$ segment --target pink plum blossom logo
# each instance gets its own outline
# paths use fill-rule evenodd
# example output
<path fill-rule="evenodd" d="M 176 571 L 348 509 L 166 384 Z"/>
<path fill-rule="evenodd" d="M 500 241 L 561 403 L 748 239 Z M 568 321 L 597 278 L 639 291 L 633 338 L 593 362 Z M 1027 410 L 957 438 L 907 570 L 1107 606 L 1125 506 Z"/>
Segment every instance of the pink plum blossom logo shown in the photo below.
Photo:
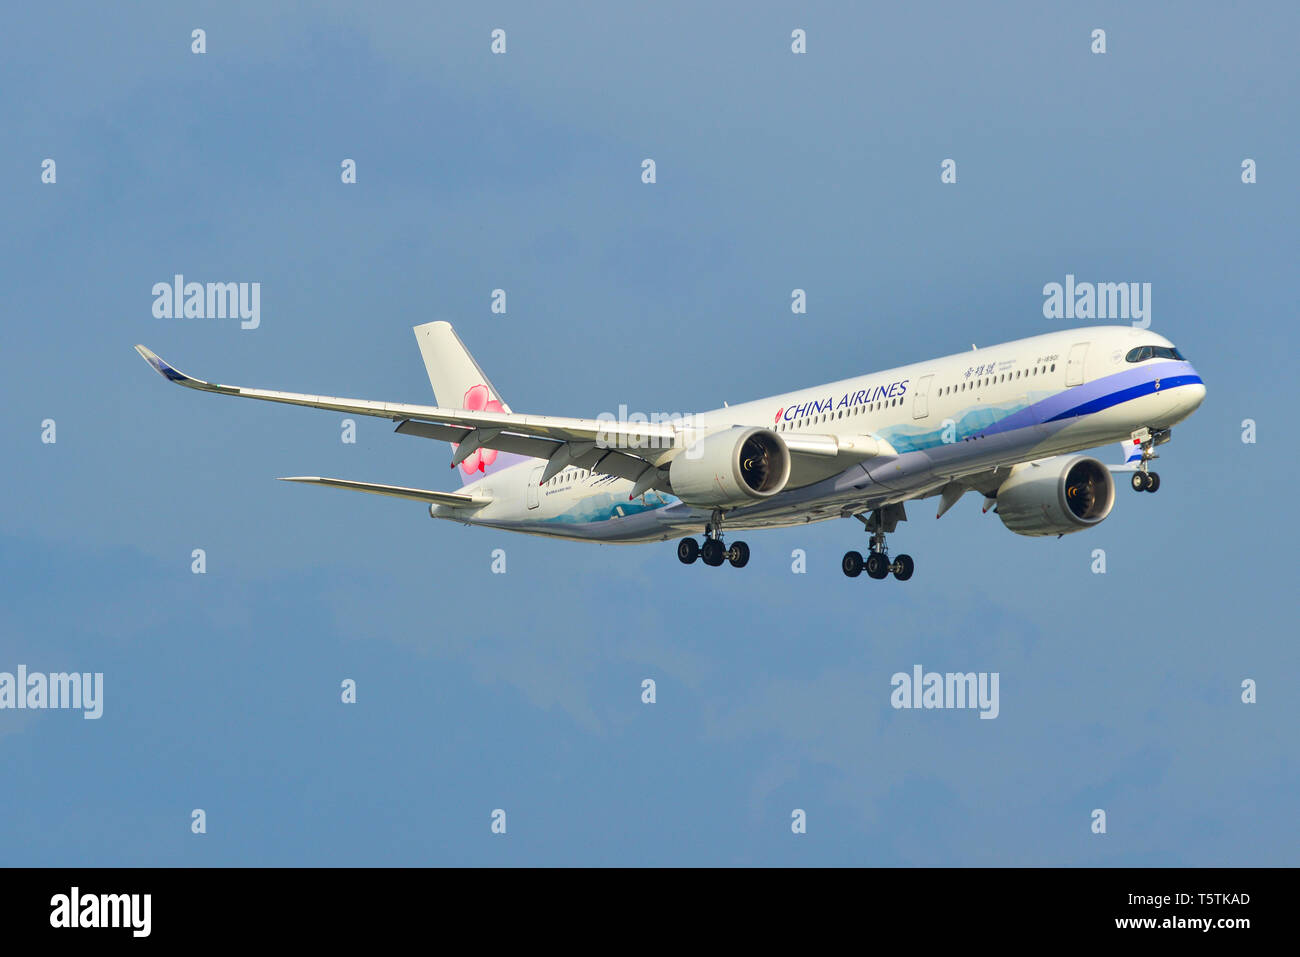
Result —
<path fill-rule="evenodd" d="M 774 424 L 780 421 L 784 411 L 784 407 L 778 410 L 774 419 Z"/>
<path fill-rule="evenodd" d="M 504 412 L 500 401 L 491 398 L 491 394 L 485 385 L 481 384 L 469 388 L 463 398 L 462 407 L 469 411 Z M 460 462 L 460 467 L 466 475 L 486 472 L 486 468 L 494 462 L 498 453 L 495 449 L 480 448 Z M 453 450 L 458 446 L 453 444 Z"/>

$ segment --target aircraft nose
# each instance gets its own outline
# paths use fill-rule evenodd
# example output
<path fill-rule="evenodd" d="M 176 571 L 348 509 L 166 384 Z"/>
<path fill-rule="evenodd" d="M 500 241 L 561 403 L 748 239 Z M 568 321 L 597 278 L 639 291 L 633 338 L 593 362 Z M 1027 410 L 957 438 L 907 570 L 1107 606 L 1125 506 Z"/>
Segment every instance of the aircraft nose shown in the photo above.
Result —
<path fill-rule="evenodd" d="M 1201 405 L 1205 397 L 1207 390 L 1202 380 L 1194 383 L 1189 383 L 1176 390 L 1177 398 L 1182 416 L 1189 415 Z"/>

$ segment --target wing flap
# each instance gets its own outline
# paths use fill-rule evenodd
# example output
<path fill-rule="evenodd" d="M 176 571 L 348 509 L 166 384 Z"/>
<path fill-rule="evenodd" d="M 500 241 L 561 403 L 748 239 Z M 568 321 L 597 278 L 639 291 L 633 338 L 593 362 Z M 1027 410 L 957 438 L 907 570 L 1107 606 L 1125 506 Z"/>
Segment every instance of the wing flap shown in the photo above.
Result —
<path fill-rule="evenodd" d="M 481 442 L 481 447 L 539 458 L 548 458 L 564 443 L 554 439 L 540 438 L 504 431 L 493 437 Z M 462 443 L 473 430 L 462 427 L 407 419 L 400 423 L 395 431 L 401 434 L 416 436 L 453 443 Z"/>

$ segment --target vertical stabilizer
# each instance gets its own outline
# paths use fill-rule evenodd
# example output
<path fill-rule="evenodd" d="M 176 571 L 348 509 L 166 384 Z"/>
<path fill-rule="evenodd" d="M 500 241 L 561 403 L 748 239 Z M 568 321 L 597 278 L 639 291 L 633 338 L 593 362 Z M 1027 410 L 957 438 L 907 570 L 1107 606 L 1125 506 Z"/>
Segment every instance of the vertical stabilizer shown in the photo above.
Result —
<path fill-rule="evenodd" d="M 435 321 L 413 327 L 437 405 L 444 408 L 477 411 L 511 411 L 494 386 L 458 337 L 450 323 L 443 321 Z M 502 453 L 492 449 L 478 449 L 459 465 L 463 482 L 468 483 L 522 460 L 521 456 Z"/>

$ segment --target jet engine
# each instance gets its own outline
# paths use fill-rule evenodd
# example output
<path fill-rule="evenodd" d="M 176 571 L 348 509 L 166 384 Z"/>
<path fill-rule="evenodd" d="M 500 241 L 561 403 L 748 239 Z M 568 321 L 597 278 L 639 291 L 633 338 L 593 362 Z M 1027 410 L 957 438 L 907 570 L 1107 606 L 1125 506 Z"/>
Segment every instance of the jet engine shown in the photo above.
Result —
<path fill-rule="evenodd" d="M 758 427 L 737 427 L 706 436 L 686 448 L 672 460 L 669 469 L 669 480 L 674 494 L 689 506 L 722 507 L 745 505 L 775 495 L 785 487 L 791 468 L 790 452 L 782 440 L 774 431 Z"/>
<path fill-rule="evenodd" d="M 1108 468 L 1093 457 L 1064 455 L 1033 462 L 1016 464 L 996 493 L 997 513 L 1006 527 L 1015 533 L 1028 536 L 1060 535 L 1079 531 L 1097 524 L 1106 518 L 1114 504 L 1115 486 Z"/>

